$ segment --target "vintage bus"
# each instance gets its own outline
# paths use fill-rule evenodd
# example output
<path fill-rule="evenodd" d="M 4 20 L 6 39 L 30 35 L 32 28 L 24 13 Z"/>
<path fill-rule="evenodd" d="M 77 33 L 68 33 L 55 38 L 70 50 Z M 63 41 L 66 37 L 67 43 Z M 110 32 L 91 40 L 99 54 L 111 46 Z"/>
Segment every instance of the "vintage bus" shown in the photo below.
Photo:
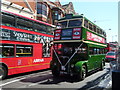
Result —
<path fill-rule="evenodd" d="M 50 65 L 52 72 L 53 76 L 57 77 L 58 76 L 62 74 L 65 75 L 67 74 L 68 75 L 77 77 L 78 80 L 82 80 L 87 76 L 90 71 L 94 70 L 99 69 L 103 70 L 103 68 L 105 64 L 105 57 L 106 51 L 105 49 L 107 45 L 106 42 L 106 35 L 105 31 L 93 23 L 85 17 L 81 15 L 77 15 L 69 14 L 59 20 L 58 23 L 58 30 L 57 28 L 54 32 L 53 51 L 53 58 Z"/>
<path fill-rule="evenodd" d="M 50 62 L 52 59 L 51 43 L 53 40 L 53 29 L 56 27 L 52 25 L 41 21 L 35 20 L 30 18 L 6 11 L 2 11 L 1 13 L 2 17 L 1 34 L 1 40 L 0 51 L 1 49 L 0 56 L 0 79 L 2 79 L 9 75 L 21 73 L 33 71 L 38 70 L 45 69 L 49 68 L 50 64 Z"/>

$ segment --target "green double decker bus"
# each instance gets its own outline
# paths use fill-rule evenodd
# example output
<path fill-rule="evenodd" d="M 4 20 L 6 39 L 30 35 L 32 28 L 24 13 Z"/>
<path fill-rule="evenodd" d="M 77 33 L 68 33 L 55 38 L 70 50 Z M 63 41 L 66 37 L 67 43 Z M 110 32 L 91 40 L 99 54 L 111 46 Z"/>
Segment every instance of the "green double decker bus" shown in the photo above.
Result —
<path fill-rule="evenodd" d="M 53 51 L 53 57 L 50 65 L 52 72 L 53 76 L 57 76 L 56 77 L 62 74 L 66 75 L 67 74 L 71 76 L 76 76 L 78 80 L 83 80 L 87 75 L 90 71 L 94 70 L 99 69 L 103 70 L 104 64 L 105 66 L 104 60 L 105 62 L 105 56 L 106 52 L 105 48 L 107 47 L 106 40 L 106 34 L 104 30 L 103 30 L 92 22 L 82 15 L 78 15 L 68 14 L 66 16 L 58 21 L 58 27 L 54 32 Z"/>

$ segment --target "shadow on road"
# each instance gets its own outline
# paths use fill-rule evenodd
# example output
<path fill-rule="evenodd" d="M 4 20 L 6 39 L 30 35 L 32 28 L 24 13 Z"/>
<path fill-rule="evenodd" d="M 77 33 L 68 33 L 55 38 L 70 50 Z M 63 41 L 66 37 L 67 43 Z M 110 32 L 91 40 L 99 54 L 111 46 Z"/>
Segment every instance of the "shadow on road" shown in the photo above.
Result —
<path fill-rule="evenodd" d="M 40 70 L 28 72 L 17 74 L 11 75 L 6 77 L 5 79 L 20 78 L 23 77 L 27 75 L 38 73 L 43 72 L 51 69 L 42 69 L 44 70 Z"/>
<path fill-rule="evenodd" d="M 43 85 L 50 84 L 58 84 L 62 82 L 67 82 L 72 83 L 79 82 L 75 77 L 71 77 L 67 75 L 56 77 L 56 78 L 52 76 L 54 75 L 51 74 L 48 74 L 44 75 L 40 75 L 36 77 L 35 75 L 35 77 L 31 77 L 21 80 L 21 82 L 27 82 L 41 84 L 45 84 Z M 84 87 L 82 88 L 88 88 L 97 84 L 98 84 L 101 79 L 103 79 L 103 76 L 104 78 L 106 74 L 108 74 L 109 71 L 108 69 L 108 72 L 107 72 L 103 75 L 96 79 L 96 80 L 86 83 L 88 84 Z M 90 73 L 88 77 L 93 74 L 99 71 L 95 71 L 91 73 Z"/>
<path fill-rule="evenodd" d="M 47 74 L 49 75 L 42 75 L 35 77 L 31 77 L 21 80 L 21 82 L 28 82 L 33 83 L 46 84 L 57 84 L 63 82 L 71 82 L 69 83 L 77 82 L 77 80 L 72 77 L 68 76 L 63 76 L 55 77 L 54 78 L 52 74 Z"/>

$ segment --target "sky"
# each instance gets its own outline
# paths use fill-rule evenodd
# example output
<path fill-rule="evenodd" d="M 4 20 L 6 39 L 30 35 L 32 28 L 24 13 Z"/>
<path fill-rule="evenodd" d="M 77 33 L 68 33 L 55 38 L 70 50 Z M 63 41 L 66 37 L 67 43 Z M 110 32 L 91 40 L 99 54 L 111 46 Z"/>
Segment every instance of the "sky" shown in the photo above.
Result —
<path fill-rule="evenodd" d="M 106 31 L 107 35 L 107 42 L 119 41 L 118 40 L 118 0 L 73 0 L 75 1 L 69 0 L 58 0 L 60 1 L 62 5 L 67 4 L 70 2 L 72 2 L 76 13 L 83 14 L 84 14 L 84 16 L 93 22 L 96 21 L 95 24 L 102 28 L 102 29 Z M 50 0 L 53 1 L 55 0 Z"/>

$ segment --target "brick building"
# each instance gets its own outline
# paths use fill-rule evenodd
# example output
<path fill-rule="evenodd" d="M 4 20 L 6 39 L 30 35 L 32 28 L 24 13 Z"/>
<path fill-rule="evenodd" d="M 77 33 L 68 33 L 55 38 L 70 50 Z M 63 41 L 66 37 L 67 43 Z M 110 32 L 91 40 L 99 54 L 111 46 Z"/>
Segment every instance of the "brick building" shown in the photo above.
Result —
<path fill-rule="evenodd" d="M 66 14 L 71 14 L 69 13 L 76 14 L 75 9 L 74 11 L 73 3 L 71 2 L 67 3 L 69 4 L 62 5 L 62 7 L 65 11 Z"/>
<path fill-rule="evenodd" d="M 70 13 L 76 14 L 72 3 L 71 1 L 70 3 L 65 5 L 60 5 L 62 4 L 58 1 L 60 0 L 56 0 L 55 2 L 52 2 L 48 0 L 2 0 L 1 5 L 1 9 L 4 10 L 9 11 L 25 16 L 36 19 L 42 21 L 52 24 L 56 25 L 58 19 L 59 19 L 65 15 L 65 14 Z"/>

